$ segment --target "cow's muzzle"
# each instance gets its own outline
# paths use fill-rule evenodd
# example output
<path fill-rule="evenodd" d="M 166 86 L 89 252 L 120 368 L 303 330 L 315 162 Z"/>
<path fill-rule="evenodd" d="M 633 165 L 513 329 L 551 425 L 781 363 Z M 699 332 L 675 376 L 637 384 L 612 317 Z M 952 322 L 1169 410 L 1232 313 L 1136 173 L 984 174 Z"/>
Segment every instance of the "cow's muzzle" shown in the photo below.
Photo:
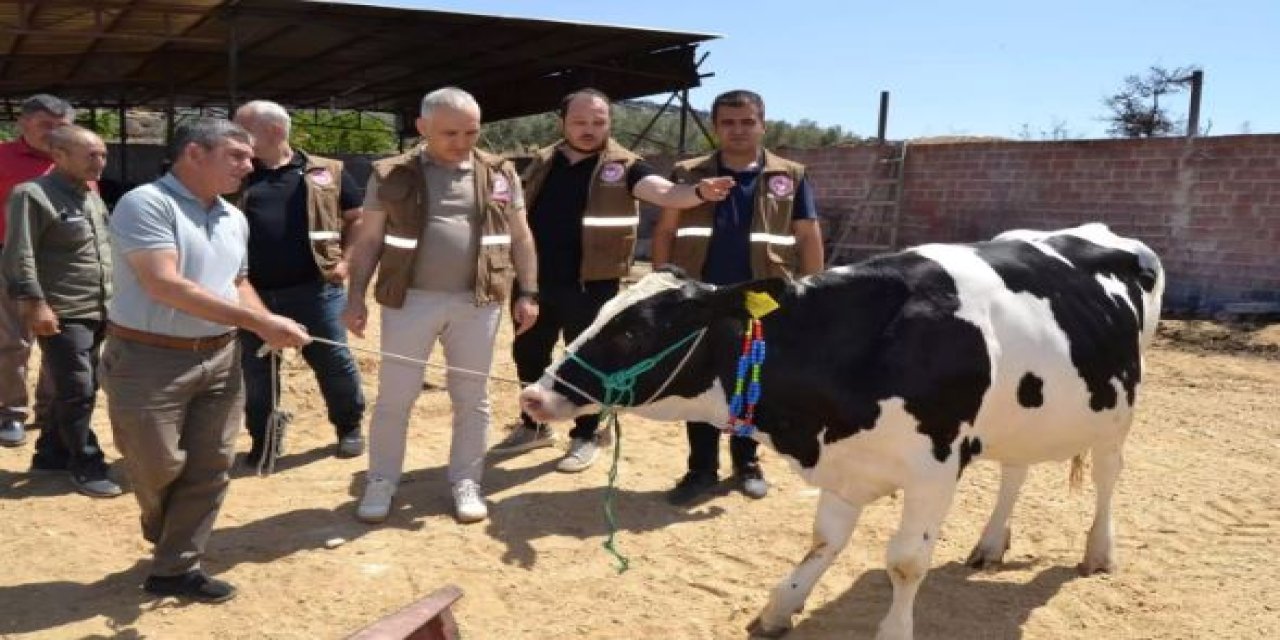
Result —
<path fill-rule="evenodd" d="M 519 396 L 519 402 L 521 410 L 535 421 L 541 423 L 563 421 L 589 412 L 592 407 L 575 405 L 562 395 L 544 386 L 540 382 L 529 385 L 523 389 Z"/>

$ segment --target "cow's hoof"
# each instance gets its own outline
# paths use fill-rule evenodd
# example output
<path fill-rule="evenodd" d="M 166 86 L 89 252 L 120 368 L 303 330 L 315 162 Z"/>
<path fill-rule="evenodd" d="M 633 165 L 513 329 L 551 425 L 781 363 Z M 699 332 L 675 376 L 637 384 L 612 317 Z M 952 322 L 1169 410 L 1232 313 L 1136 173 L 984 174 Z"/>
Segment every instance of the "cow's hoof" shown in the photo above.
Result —
<path fill-rule="evenodd" d="M 1086 577 L 1101 573 L 1110 574 L 1116 572 L 1117 566 L 1114 561 L 1105 559 L 1091 560 L 1087 560 L 1078 564 L 1076 568 L 1078 573 L 1082 576 Z"/>
<path fill-rule="evenodd" d="M 990 543 L 984 539 L 979 541 L 967 558 L 966 565 L 971 568 L 978 569 L 993 569 L 1002 564 L 1005 553 L 1009 550 L 1011 542 L 1011 529 L 1006 527 L 1004 531 L 1004 538 L 1002 542 Z"/>
<path fill-rule="evenodd" d="M 774 628 L 766 627 L 762 621 L 761 617 L 757 616 L 746 628 L 752 638 L 780 638 L 786 635 L 791 629 L 790 625 L 786 625 Z"/>
<path fill-rule="evenodd" d="M 979 570 L 994 569 L 998 567 L 1003 561 L 1003 553 L 993 553 L 984 549 L 979 545 L 972 550 L 965 562 L 968 567 Z"/>

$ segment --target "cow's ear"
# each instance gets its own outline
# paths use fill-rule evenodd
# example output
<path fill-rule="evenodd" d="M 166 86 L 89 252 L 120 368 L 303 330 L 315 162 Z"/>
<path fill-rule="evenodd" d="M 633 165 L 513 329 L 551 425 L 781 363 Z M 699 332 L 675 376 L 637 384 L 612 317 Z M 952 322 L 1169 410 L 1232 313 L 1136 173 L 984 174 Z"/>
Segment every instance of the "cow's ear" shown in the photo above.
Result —
<path fill-rule="evenodd" d="M 762 316 L 781 306 L 788 287 L 787 281 L 778 277 L 748 282 L 725 288 L 717 292 L 718 312 L 742 316 L 753 315 Z"/>

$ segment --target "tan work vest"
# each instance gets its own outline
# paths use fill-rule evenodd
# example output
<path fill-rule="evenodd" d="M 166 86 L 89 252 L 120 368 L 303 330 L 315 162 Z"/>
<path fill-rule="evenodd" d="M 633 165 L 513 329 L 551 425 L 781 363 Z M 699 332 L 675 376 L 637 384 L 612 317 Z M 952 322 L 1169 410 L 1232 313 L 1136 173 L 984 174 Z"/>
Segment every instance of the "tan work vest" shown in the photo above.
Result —
<path fill-rule="evenodd" d="M 375 299 L 383 306 L 401 308 L 413 276 L 420 238 L 425 224 L 427 195 L 421 155 L 426 149 L 420 146 L 410 152 L 373 162 L 373 169 L 379 181 L 378 199 L 386 216 L 384 241 L 375 288 Z M 472 153 L 477 208 L 482 221 L 472 239 L 478 246 L 474 294 L 477 304 L 500 302 L 508 299 L 514 271 L 510 250 L 511 242 L 508 219 L 518 177 L 511 163 L 504 158 L 478 150 Z"/>
<path fill-rule="evenodd" d="M 803 165 L 777 156 L 766 150 L 763 154 L 764 162 L 760 177 L 756 180 L 750 235 L 750 256 L 752 276 L 756 279 L 771 277 L 792 277 L 798 269 L 798 258 L 795 246 L 796 240 L 792 232 L 792 212 L 797 188 L 806 173 Z M 683 269 L 693 278 L 701 277 L 714 226 L 716 202 L 706 202 L 691 209 L 682 210 L 670 258 L 671 263 Z M 696 184 L 699 180 L 717 176 L 719 171 L 718 152 L 677 163 L 673 168 L 674 180 L 677 184 Z"/>
<path fill-rule="evenodd" d="M 640 219 L 638 202 L 627 187 L 626 177 L 632 166 L 641 158 L 610 138 L 601 153 L 591 178 L 585 212 L 581 212 L 583 224 L 580 278 L 583 282 L 598 280 L 616 280 L 627 276 L 633 263 L 638 227 Z M 551 169 L 560 141 L 537 152 L 524 172 L 525 200 L 532 207 Z"/>
<path fill-rule="evenodd" d="M 313 258 L 323 277 L 329 281 L 335 281 L 334 268 L 343 258 L 341 235 L 343 227 L 343 214 L 340 197 L 344 165 L 342 161 L 304 153 L 307 161 L 303 168 L 302 180 L 306 190 L 306 205 L 309 243 Z M 246 210 L 248 202 L 248 189 L 242 189 L 232 199 L 238 208 Z"/>

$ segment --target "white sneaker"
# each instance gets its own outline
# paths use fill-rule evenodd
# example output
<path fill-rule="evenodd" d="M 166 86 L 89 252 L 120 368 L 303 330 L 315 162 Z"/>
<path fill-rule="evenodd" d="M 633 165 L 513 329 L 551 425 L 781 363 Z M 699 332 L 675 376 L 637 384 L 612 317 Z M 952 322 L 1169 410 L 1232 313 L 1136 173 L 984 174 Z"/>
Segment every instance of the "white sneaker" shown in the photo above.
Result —
<path fill-rule="evenodd" d="M 539 448 L 552 446 L 556 443 L 557 437 L 554 431 L 547 425 L 540 425 L 535 429 L 526 428 L 521 424 L 517 424 L 505 438 L 491 448 L 490 453 L 501 456 L 521 453 Z"/>
<path fill-rule="evenodd" d="M 461 480 L 453 486 L 452 491 L 455 503 L 457 520 L 462 523 L 471 523 L 485 520 L 488 514 L 487 507 L 482 499 L 480 486 L 473 480 Z"/>
<path fill-rule="evenodd" d="M 395 485 L 387 479 L 379 477 L 373 477 L 366 485 L 364 493 L 357 507 L 356 516 L 360 521 L 374 524 L 384 522 L 388 516 L 396 489 Z"/>
<path fill-rule="evenodd" d="M 566 473 L 577 473 L 589 468 L 597 458 L 599 448 L 595 437 L 588 439 L 575 438 L 571 440 L 570 449 L 557 465 L 557 470 Z"/>

